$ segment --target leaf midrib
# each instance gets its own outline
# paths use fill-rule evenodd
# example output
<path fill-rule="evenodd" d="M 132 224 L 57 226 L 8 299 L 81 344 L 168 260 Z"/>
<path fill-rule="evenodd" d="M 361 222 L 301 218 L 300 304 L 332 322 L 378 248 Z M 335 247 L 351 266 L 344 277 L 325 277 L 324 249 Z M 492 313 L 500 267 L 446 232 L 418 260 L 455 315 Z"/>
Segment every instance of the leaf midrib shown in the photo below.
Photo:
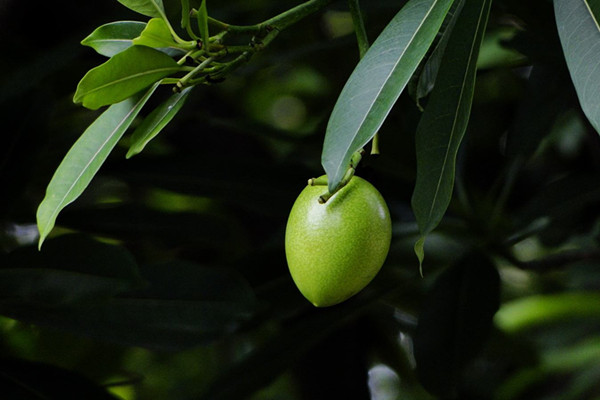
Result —
<path fill-rule="evenodd" d="M 368 116 L 376 103 L 379 96 L 383 91 L 390 79 L 390 77 L 396 69 L 399 63 L 419 32 L 433 9 L 438 4 L 439 0 L 435 0 L 425 15 L 420 22 L 417 28 L 408 42 L 401 54 L 397 59 L 393 67 L 385 78 L 384 83 L 376 93 L 375 100 L 370 105 L 367 111 L 362 119 L 359 124 L 358 128 L 354 137 L 352 141 L 350 141 L 343 153 L 347 155 L 350 148 L 355 141 L 363 127 Z M 340 164 L 336 170 L 334 175 L 337 175 L 342 165 Z"/>
<path fill-rule="evenodd" d="M 174 66 L 168 67 L 154 69 L 130 75 L 114 80 L 102 85 L 96 87 L 88 91 L 81 94 L 79 98 L 83 98 L 98 91 L 117 84 L 146 75 L 154 74 L 159 72 L 172 70 L 175 71 L 179 70 L 179 66 Z"/>
<path fill-rule="evenodd" d="M 463 76 L 459 98 L 458 105 L 456 108 L 454 115 L 453 123 L 450 136 L 448 143 L 451 143 L 454 138 L 458 112 L 465 90 L 465 83 L 467 79 L 469 68 L 472 64 L 473 54 L 477 37 L 476 37 L 471 46 L 468 65 Z M 445 171 L 450 150 L 450 146 L 447 146 L 442 167 L 434 194 L 433 199 L 428 215 L 428 220 L 430 220 L 438 200 L 438 196 L 442 181 L 443 176 Z M 481 17 L 484 11 L 485 7 L 482 6 L 478 21 L 476 32 L 478 32 L 482 21 Z"/>
<path fill-rule="evenodd" d="M 52 212 L 51 218 L 49 218 L 44 226 L 44 232 L 48 226 L 48 221 L 54 221 L 58 214 L 59 210 L 65 205 L 69 203 L 65 201 L 70 194 L 77 183 L 102 151 L 113 136 L 121 127 L 130 116 L 136 110 L 140 103 L 144 101 L 145 96 L 138 100 L 134 105 L 121 120 L 117 126 L 113 129 L 106 139 L 82 169 L 76 178 L 72 183 L 59 202 Z"/>

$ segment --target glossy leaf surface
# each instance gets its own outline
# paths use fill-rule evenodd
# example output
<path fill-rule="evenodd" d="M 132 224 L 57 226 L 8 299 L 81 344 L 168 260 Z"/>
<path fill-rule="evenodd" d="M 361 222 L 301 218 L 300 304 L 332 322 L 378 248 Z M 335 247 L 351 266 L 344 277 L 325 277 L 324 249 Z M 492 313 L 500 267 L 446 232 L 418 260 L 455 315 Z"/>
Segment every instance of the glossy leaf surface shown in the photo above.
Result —
<path fill-rule="evenodd" d="M 126 155 L 129 158 L 141 152 L 151 139 L 157 136 L 162 130 L 175 116 L 180 111 L 193 87 L 188 87 L 178 93 L 174 94 L 150 113 L 136 129 L 132 135 L 130 148 Z"/>
<path fill-rule="evenodd" d="M 117 0 L 122 4 L 128 8 L 141 14 L 151 17 L 160 17 L 164 16 L 165 12 L 164 6 L 162 0 Z"/>
<path fill-rule="evenodd" d="M 102 25 L 95 30 L 88 36 L 82 40 L 81 44 L 91 47 L 100 54 L 109 57 L 111 57 L 133 45 L 133 39 L 139 36 L 146 26 L 147 23 L 135 21 L 118 21 Z"/>
<path fill-rule="evenodd" d="M 486 27 L 491 1 L 467 0 L 465 4 L 450 38 L 438 74 L 435 86 L 417 129 L 416 140 L 417 166 L 417 177 L 411 204 L 419 226 L 421 237 L 415 246 L 415 250 L 421 262 L 424 256 L 423 250 L 424 238 L 439 224 L 449 204 L 453 192 L 456 156 L 468 124 L 474 89 L 477 57 Z"/>
<path fill-rule="evenodd" d="M 593 127 L 600 133 L 600 99 L 598 95 L 600 88 L 600 2 L 589 0 L 554 0 L 557 27 L 568 67 L 582 108 Z"/>
<path fill-rule="evenodd" d="M 147 25 L 139 37 L 135 38 L 133 41 L 134 44 L 156 48 L 166 48 L 176 46 L 177 44 L 173 39 L 168 26 L 162 18 L 153 18 L 148 21 Z"/>
<path fill-rule="evenodd" d="M 88 71 L 79 83 L 73 100 L 77 103 L 82 103 L 86 108 L 95 109 L 122 101 L 144 89 L 161 79 L 180 70 L 180 66 L 169 56 L 157 50 L 144 46 L 133 46 L 116 55 L 104 63 Z"/>
<path fill-rule="evenodd" d="M 338 186 L 349 165 L 351 155 L 370 141 L 382 124 L 434 39 L 453 0 L 411 0 L 401 9 L 375 41 L 355 69 L 341 92 L 328 123 L 321 161 L 329 180 L 330 191 Z"/>
<path fill-rule="evenodd" d="M 40 234 L 39 246 L 55 225 L 56 219 L 61 210 L 80 196 L 91 181 L 114 147 L 135 118 L 156 87 L 155 86 L 141 96 L 136 96 L 111 106 L 94 121 L 86 130 L 69 151 L 55 172 L 46 190 L 46 195 L 37 210 L 37 223 Z"/>

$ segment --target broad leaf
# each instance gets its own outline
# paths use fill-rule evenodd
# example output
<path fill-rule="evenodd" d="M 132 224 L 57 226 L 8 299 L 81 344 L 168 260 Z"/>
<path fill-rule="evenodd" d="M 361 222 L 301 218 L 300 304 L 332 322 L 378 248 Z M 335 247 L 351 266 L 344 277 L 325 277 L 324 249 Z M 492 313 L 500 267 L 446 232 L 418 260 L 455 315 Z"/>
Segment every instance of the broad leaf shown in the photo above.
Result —
<path fill-rule="evenodd" d="M 169 56 L 157 50 L 144 46 L 133 46 L 118 54 L 99 66 L 90 70 L 79 83 L 73 100 L 77 103 L 82 102 L 85 107 L 93 109 L 119 102 L 126 99 L 151 85 L 159 80 L 180 70 L 180 66 Z"/>
<path fill-rule="evenodd" d="M 569 97 L 564 95 L 569 90 L 568 77 L 566 68 L 558 68 L 542 64 L 535 64 L 532 68 L 528 81 L 526 93 L 517 111 L 514 125 L 507 135 L 506 152 L 508 158 L 513 159 L 521 158 L 526 159 L 533 154 L 550 131 L 557 117 L 564 108 Z"/>
<path fill-rule="evenodd" d="M 82 40 L 81 44 L 91 47 L 100 54 L 109 57 L 111 57 L 133 45 L 133 39 L 139 36 L 146 26 L 146 23 L 134 21 L 117 21 L 100 26 L 84 39 Z"/>
<path fill-rule="evenodd" d="M 164 6 L 162 0 L 117 0 L 122 4 L 128 8 L 134 11 L 147 16 L 160 18 L 165 16 L 165 11 Z"/>
<path fill-rule="evenodd" d="M 492 0 L 467 0 L 451 35 L 440 68 L 435 87 L 417 129 L 416 137 L 417 175 L 415 188 L 412 198 L 412 207 L 419 226 L 421 237 L 414 247 L 421 263 L 424 256 L 423 250 L 424 239 L 440 222 L 449 204 L 453 191 L 456 156 L 468 123 L 474 90 L 477 56 L 484 34 Z"/>
<path fill-rule="evenodd" d="M 322 156 L 322 164 L 328 176 L 330 192 L 338 186 L 349 165 L 350 157 L 371 140 L 382 124 L 434 39 L 453 0 L 410 0 L 398 13 L 379 36 L 356 67 L 339 96 L 328 123 Z"/>
<path fill-rule="evenodd" d="M 0 303 L 0 313 L 18 320 L 120 344 L 146 347 L 155 349 L 178 350 L 209 342 L 230 333 L 251 316 L 257 306 L 252 290 L 243 278 L 234 271 L 223 268 L 209 268 L 185 262 L 172 261 L 167 263 L 140 267 L 140 275 L 147 285 L 142 289 L 129 291 L 114 297 L 65 306 L 34 305 L 10 298 Z"/>
<path fill-rule="evenodd" d="M 0 258 L 0 292 L 2 296 L 0 303 L 5 301 L 44 306 L 67 306 L 110 297 L 126 290 L 130 290 L 139 285 L 141 281 L 139 277 L 135 261 L 130 253 L 122 247 L 102 243 L 85 236 L 70 234 L 49 240 L 43 250 L 39 251 L 33 246 L 18 249 Z"/>
<path fill-rule="evenodd" d="M 45 197 L 39 206 L 37 212 L 37 223 L 40 234 L 39 245 L 43 242 L 54 226 L 57 217 L 61 210 L 80 196 L 90 182 L 112 150 L 139 112 L 142 107 L 156 88 L 156 84 L 142 96 L 138 95 L 111 106 L 94 121 L 86 130 L 69 151 L 55 172 L 53 177 L 47 188 Z"/>
<path fill-rule="evenodd" d="M 554 4 L 557 26 L 565 57 L 582 109 L 593 127 L 600 133 L 600 22 L 600 2 L 589 0 L 554 0 Z"/>
<path fill-rule="evenodd" d="M 132 135 L 130 149 L 125 157 L 129 158 L 141 152 L 150 140 L 157 136 L 162 130 L 173 118 L 179 111 L 185 102 L 192 88 L 193 87 L 187 87 L 179 93 L 174 94 L 166 101 L 160 105 L 150 113 L 136 129 Z"/>
<path fill-rule="evenodd" d="M 172 36 L 168 26 L 162 18 L 153 18 L 149 20 L 147 25 L 139 37 L 135 38 L 132 42 L 136 45 L 140 45 L 157 48 L 164 48 L 175 47 L 177 45 Z"/>
<path fill-rule="evenodd" d="M 417 373 L 420 381 L 426 389 L 442 398 L 451 398 L 461 373 L 468 363 L 481 349 L 492 327 L 494 315 L 498 309 L 500 301 L 500 283 L 499 274 L 489 259 L 480 254 L 472 254 L 467 256 L 441 274 L 434 283 L 423 304 L 414 338 L 414 353 L 417 364 Z"/>

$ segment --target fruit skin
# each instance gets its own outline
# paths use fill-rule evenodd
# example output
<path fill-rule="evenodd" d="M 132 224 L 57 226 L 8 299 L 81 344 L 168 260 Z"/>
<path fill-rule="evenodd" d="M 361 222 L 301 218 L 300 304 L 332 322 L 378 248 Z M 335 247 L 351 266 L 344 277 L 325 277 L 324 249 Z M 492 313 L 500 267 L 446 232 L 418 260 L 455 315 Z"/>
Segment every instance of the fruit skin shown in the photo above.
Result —
<path fill-rule="evenodd" d="M 325 204 L 320 204 L 317 199 L 327 191 L 327 186 L 315 185 L 306 187 L 297 198 L 290 213 L 286 229 L 285 242 L 286 257 L 291 275 L 300 292 L 312 303 L 318 307 L 332 306 L 345 300 L 362 290 L 377 274 L 384 262 L 390 247 L 391 235 L 391 221 L 388 208 L 381 194 L 368 182 L 360 177 L 354 176 L 349 183 L 332 196 Z"/>

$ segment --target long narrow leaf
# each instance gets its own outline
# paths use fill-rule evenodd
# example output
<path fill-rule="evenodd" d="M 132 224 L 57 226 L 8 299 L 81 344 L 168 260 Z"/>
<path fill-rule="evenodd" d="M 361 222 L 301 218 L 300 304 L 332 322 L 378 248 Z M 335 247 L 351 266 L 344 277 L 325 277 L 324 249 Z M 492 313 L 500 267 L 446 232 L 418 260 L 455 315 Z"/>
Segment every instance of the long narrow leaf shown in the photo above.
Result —
<path fill-rule="evenodd" d="M 82 102 L 85 107 L 92 109 L 96 109 L 103 106 L 116 103 L 126 99 L 151 85 L 161 79 L 180 70 L 180 66 L 169 56 L 157 50 L 144 46 L 133 46 L 116 55 L 104 63 L 88 71 L 79 83 L 73 101 L 77 103 Z"/>
<path fill-rule="evenodd" d="M 600 6 L 600 2 L 589 0 L 554 0 L 554 5 L 558 30 L 566 61 L 583 111 L 596 131 L 600 134 Z"/>
<path fill-rule="evenodd" d="M 417 171 L 416 185 L 412 198 L 412 206 L 422 236 L 414 247 L 421 263 L 424 257 L 423 248 L 425 238 L 440 222 L 449 204 L 453 192 L 456 156 L 468 123 L 474 89 L 477 57 L 484 34 L 492 0 L 467 0 L 457 22 L 442 60 L 435 87 L 418 127 L 416 137 Z"/>
<path fill-rule="evenodd" d="M 56 218 L 62 209 L 79 197 L 89 184 L 116 144 L 130 125 L 157 86 L 155 85 L 142 96 L 136 96 L 111 106 L 94 121 L 86 130 L 69 151 L 57 169 L 47 188 L 45 197 L 39 206 L 37 212 L 37 223 L 40 236 L 39 247 L 55 225 Z"/>
<path fill-rule="evenodd" d="M 464 0 L 456 0 L 446 16 L 447 22 L 442 27 L 442 34 L 431 54 L 419 75 L 416 88 L 415 99 L 418 103 L 420 99 L 424 98 L 433 90 L 443 55 L 446 49 L 448 41 L 452 32 L 457 19 L 464 5 Z"/>
<path fill-rule="evenodd" d="M 149 141 L 158 135 L 161 131 L 173 118 L 179 111 L 183 105 L 193 87 L 189 87 L 178 93 L 174 94 L 150 113 L 136 129 L 132 135 L 132 142 L 125 158 L 129 158 L 141 152 Z"/>
<path fill-rule="evenodd" d="M 206 49 L 209 44 L 209 39 L 208 18 L 208 14 L 206 4 L 206 0 L 203 0 L 198 10 L 197 21 L 200 34 L 204 48 Z"/>
<path fill-rule="evenodd" d="M 322 164 L 328 176 L 330 192 L 337 187 L 346 171 L 352 154 L 368 143 L 379 129 L 434 39 L 453 0 L 410 0 L 398 13 L 379 36 L 357 66 L 348 80 L 340 95 L 329 120 L 322 155 Z"/>

